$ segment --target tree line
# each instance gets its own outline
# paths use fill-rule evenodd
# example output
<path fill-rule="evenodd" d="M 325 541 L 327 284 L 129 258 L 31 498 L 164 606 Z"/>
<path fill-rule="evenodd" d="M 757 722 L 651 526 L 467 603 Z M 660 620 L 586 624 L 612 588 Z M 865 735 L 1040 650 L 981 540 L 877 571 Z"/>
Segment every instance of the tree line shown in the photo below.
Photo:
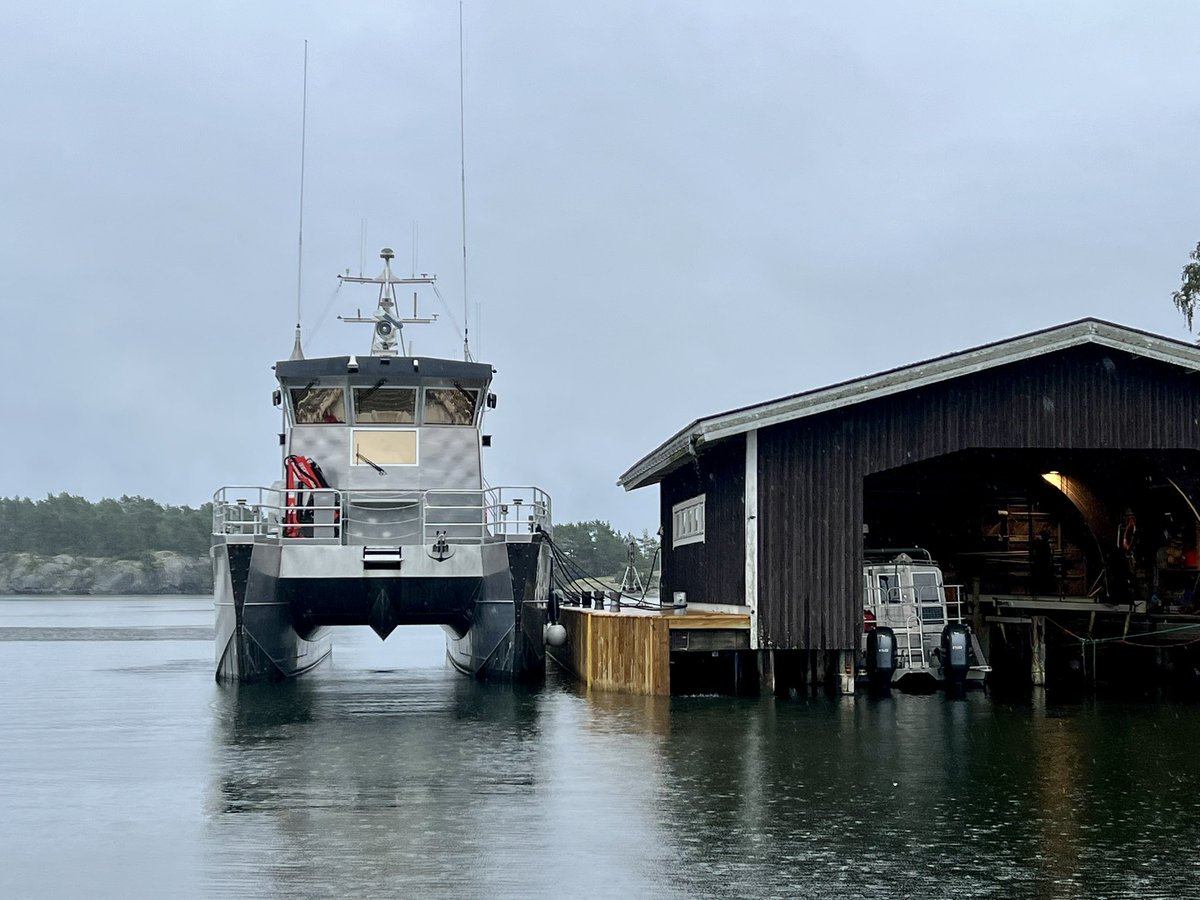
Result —
<path fill-rule="evenodd" d="M 556 524 L 553 529 L 553 540 L 560 550 L 587 575 L 621 580 L 630 559 L 631 544 L 633 552 L 632 561 L 642 578 L 647 578 L 654 555 L 659 545 L 657 538 L 644 529 L 641 536 L 618 532 L 608 521 L 592 520 L 577 523 Z"/>
<path fill-rule="evenodd" d="M 67 554 L 81 556 L 117 558 L 134 558 L 149 551 L 165 550 L 196 556 L 207 555 L 211 540 L 212 514 L 210 503 L 197 508 L 164 505 L 140 496 L 125 496 L 92 502 L 82 497 L 61 493 L 37 501 L 26 498 L 0 498 L 0 553 L 26 552 L 41 555 Z"/>

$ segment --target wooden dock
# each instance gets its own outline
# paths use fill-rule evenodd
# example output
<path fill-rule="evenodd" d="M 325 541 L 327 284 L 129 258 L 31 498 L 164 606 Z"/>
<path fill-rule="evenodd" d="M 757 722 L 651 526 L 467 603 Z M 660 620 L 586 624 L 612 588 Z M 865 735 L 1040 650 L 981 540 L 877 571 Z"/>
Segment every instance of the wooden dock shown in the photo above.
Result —
<path fill-rule="evenodd" d="M 1052 682 L 1057 668 L 1060 681 L 1065 674 L 1083 686 L 1094 688 L 1102 681 L 1111 686 L 1194 672 L 1196 664 L 1190 648 L 1200 642 L 1200 616 L 1193 609 L 1172 611 L 1167 607 L 1148 608 L 1144 600 L 1132 605 L 1100 602 L 1084 597 L 1041 598 L 1024 595 L 981 594 L 977 602 L 978 624 L 987 641 L 985 647 L 994 668 L 1010 678 L 1027 670 L 1029 683 L 1038 688 Z M 1105 669 L 1103 680 L 1099 676 L 1099 669 Z M 1170 654 L 1183 654 L 1172 660 Z"/>
<path fill-rule="evenodd" d="M 618 611 L 563 606 L 558 619 L 568 632 L 565 646 L 549 649 L 550 655 L 590 689 L 610 690 L 645 695 L 670 695 L 672 654 L 706 653 L 710 656 L 750 650 L 750 614 L 698 611 L 693 609 L 653 611 L 624 608 Z"/>

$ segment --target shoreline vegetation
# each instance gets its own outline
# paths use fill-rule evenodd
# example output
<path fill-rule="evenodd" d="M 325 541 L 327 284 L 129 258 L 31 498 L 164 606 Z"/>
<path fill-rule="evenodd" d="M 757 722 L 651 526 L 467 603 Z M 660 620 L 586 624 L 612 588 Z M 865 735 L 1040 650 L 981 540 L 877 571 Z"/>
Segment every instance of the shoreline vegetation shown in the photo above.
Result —
<path fill-rule="evenodd" d="M 207 554 L 201 557 L 187 556 L 171 551 L 147 551 L 133 559 L 88 557 L 65 554 L 42 556 L 29 553 L 0 553 L 0 595 L 125 595 L 212 594 L 212 568 Z"/>
<path fill-rule="evenodd" d="M 63 493 L 35 501 L 27 498 L 0 498 L 0 595 L 138 595 L 211 593 L 213 587 L 210 557 L 211 503 L 196 508 L 166 506 L 138 495 L 95 501 Z M 605 520 L 555 524 L 553 540 L 578 569 L 571 577 L 584 573 L 616 588 L 630 562 L 646 581 L 658 547 L 657 538 L 644 530 L 640 536 L 618 532 Z"/>
<path fill-rule="evenodd" d="M 0 498 L 0 595 L 132 595 L 212 593 L 212 576 L 209 552 L 212 515 L 210 503 L 197 508 L 163 505 L 139 495 L 93 501 L 61 492 L 36 501 L 26 498 Z"/>

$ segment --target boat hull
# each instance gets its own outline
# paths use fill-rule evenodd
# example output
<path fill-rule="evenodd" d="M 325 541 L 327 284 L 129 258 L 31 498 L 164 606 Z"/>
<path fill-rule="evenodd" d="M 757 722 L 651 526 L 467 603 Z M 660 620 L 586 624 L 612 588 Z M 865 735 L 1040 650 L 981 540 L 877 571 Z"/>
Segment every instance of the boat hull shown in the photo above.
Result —
<path fill-rule="evenodd" d="M 457 669 L 477 677 L 522 677 L 539 674 L 545 666 L 541 633 L 550 578 L 550 550 L 538 535 L 531 540 L 456 547 L 450 557 L 440 558 L 430 547 L 405 547 L 392 564 L 365 563 L 362 547 L 219 542 L 213 549 L 216 596 L 216 676 L 219 681 L 251 682 L 275 680 L 301 674 L 327 658 L 331 650 L 327 629 L 336 625 L 368 625 L 383 639 L 401 625 L 442 625 L 446 632 L 448 658 Z"/>

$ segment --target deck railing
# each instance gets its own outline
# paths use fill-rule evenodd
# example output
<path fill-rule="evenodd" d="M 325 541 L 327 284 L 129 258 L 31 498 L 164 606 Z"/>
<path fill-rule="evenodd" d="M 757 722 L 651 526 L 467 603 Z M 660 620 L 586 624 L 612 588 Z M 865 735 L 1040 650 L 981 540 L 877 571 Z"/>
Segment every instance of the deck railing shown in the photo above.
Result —
<path fill-rule="evenodd" d="M 360 545 L 396 545 L 431 544 L 443 539 L 449 544 L 474 544 L 507 540 L 527 540 L 539 527 L 548 531 L 551 524 L 551 501 L 548 494 L 535 486 L 491 487 L 481 490 L 340 490 L 336 489 L 290 490 L 252 486 L 229 486 L 219 489 L 213 497 L 213 536 L 222 539 Z"/>
<path fill-rule="evenodd" d="M 879 588 L 866 588 L 864 609 L 874 615 L 876 624 L 897 628 L 908 627 L 907 619 L 914 608 L 923 627 L 942 626 L 946 624 L 957 624 L 963 621 L 964 594 L 962 585 L 945 585 L 939 584 L 934 592 L 926 585 L 893 587 L 885 591 Z"/>

